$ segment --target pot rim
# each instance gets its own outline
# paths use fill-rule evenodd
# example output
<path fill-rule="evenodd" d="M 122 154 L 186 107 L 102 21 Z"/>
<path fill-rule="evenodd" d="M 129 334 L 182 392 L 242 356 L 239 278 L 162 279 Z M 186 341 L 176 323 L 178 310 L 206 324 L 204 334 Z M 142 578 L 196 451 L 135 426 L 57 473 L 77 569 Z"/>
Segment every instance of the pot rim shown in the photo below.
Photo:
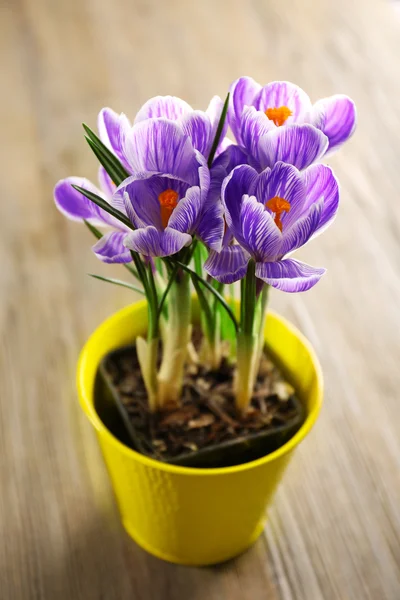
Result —
<path fill-rule="evenodd" d="M 98 344 L 98 339 L 102 337 L 107 330 L 118 321 L 125 319 L 126 315 L 146 305 L 146 299 L 127 306 L 113 314 L 101 323 L 88 338 L 80 353 L 77 368 L 77 377 L 76 381 L 81 407 L 97 432 L 106 437 L 108 442 L 114 445 L 119 451 L 133 459 L 137 460 L 145 466 L 169 472 L 178 475 L 195 475 L 199 476 L 226 475 L 232 474 L 253 469 L 270 462 L 288 453 L 294 449 L 312 428 L 319 414 L 322 405 L 323 391 L 323 374 L 318 358 L 311 344 L 307 339 L 290 321 L 273 311 L 268 310 L 268 315 L 279 321 L 293 334 L 299 339 L 309 354 L 315 371 L 317 394 L 315 404 L 309 411 L 303 424 L 294 436 L 289 441 L 273 452 L 255 460 L 235 466 L 212 468 L 204 468 L 188 467 L 164 463 L 150 457 L 145 456 L 130 448 L 118 440 L 108 429 L 101 420 L 96 411 L 92 400 L 93 392 L 89 390 L 85 376 L 86 366 L 91 360 L 92 349 Z"/>

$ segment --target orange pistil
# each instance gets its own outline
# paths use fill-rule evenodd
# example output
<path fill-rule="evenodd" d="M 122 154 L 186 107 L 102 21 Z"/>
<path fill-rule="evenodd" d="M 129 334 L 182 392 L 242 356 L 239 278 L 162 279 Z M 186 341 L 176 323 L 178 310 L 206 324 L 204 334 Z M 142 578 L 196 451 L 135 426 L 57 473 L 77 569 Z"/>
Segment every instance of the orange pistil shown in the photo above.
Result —
<path fill-rule="evenodd" d="M 282 233 L 282 229 L 281 214 L 284 212 L 289 212 L 291 207 L 289 202 L 282 198 L 277 196 L 272 198 L 265 203 L 266 208 L 270 209 L 275 214 L 274 221 L 278 228 Z"/>
<path fill-rule="evenodd" d="M 179 196 L 177 192 L 171 189 L 167 189 L 159 194 L 158 198 L 160 205 L 161 217 L 162 225 L 164 228 L 168 226 L 168 222 L 171 215 L 174 209 L 177 205 Z"/>
<path fill-rule="evenodd" d="M 276 126 L 282 126 L 286 121 L 293 113 L 287 106 L 279 106 L 281 107 L 268 108 L 265 110 L 265 114 L 269 120 L 272 120 Z"/>

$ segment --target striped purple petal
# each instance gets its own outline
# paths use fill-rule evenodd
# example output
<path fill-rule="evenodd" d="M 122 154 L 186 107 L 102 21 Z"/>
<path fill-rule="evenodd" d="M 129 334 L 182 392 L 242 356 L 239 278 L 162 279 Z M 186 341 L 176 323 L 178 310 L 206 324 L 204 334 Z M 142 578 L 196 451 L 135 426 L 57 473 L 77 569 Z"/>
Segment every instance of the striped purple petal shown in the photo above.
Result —
<path fill-rule="evenodd" d="M 76 185 L 81 187 L 96 194 L 105 200 L 108 200 L 103 193 L 87 179 L 76 177 L 69 177 L 59 181 L 56 185 L 54 191 L 54 198 L 57 208 L 68 218 L 72 220 L 79 221 L 88 220 L 92 225 L 99 226 L 109 225 L 121 228 L 121 223 L 112 217 L 105 211 L 100 208 L 78 191 L 71 186 Z"/>
<path fill-rule="evenodd" d="M 202 206 L 201 194 L 200 187 L 196 186 L 188 189 L 184 198 L 180 199 L 175 209 L 174 209 L 168 222 L 168 227 L 184 233 L 192 233 L 198 223 L 201 214 Z"/>
<path fill-rule="evenodd" d="M 254 193 L 258 200 L 264 205 L 271 199 L 275 197 L 282 198 L 291 204 L 289 212 L 282 214 L 281 218 L 284 229 L 288 227 L 304 212 L 305 194 L 305 187 L 301 173 L 294 166 L 280 162 L 277 162 L 272 169 L 267 169 L 259 175 Z"/>
<path fill-rule="evenodd" d="M 198 185 L 198 170 L 199 166 L 194 149 L 189 137 L 184 133 L 178 124 L 162 118 L 157 119 L 150 119 L 136 123 L 126 136 L 124 148 L 124 155 L 134 173 L 160 173 L 180 178 L 191 185 Z"/>
<path fill-rule="evenodd" d="M 92 248 L 97 257 L 105 263 L 126 263 L 132 260 L 129 250 L 124 245 L 124 240 L 128 233 L 114 231 L 106 234 L 101 238 L 98 241 Z"/>
<path fill-rule="evenodd" d="M 204 204 L 201 216 L 196 230 L 196 234 L 203 242 L 208 247 L 218 252 L 221 250 L 225 224 L 223 216 L 224 212 L 221 200 L 218 198 L 214 198 L 211 196 L 209 201 Z"/>
<path fill-rule="evenodd" d="M 209 117 L 203 111 L 193 111 L 184 115 L 179 121 L 180 125 L 185 134 L 189 137 L 192 143 L 193 147 L 206 157 L 209 154 L 213 140 L 212 131 L 212 126 Z"/>
<path fill-rule="evenodd" d="M 221 283 L 230 284 L 241 279 L 246 275 L 247 267 L 250 257 L 250 256 L 240 245 L 231 245 L 224 248 L 219 252 L 211 251 L 204 265 L 204 270 L 212 277 Z"/>
<path fill-rule="evenodd" d="M 280 249 L 282 242 L 282 235 L 275 223 L 271 215 L 257 199 L 253 196 L 244 195 L 242 202 L 240 216 L 242 230 L 238 236 L 234 229 L 234 234 L 239 243 L 258 261 L 275 259 L 280 253 Z"/>
<path fill-rule="evenodd" d="M 117 157 L 121 162 L 125 168 L 129 169 L 129 165 L 125 159 L 123 152 L 124 139 L 131 128 L 128 118 L 123 114 L 118 114 L 110 108 L 103 108 L 98 115 L 98 124 L 99 136 L 101 140 Z"/>
<path fill-rule="evenodd" d="M 300 170 L 304 169 L 323 156 L 328 146 L 328 139 L 322 132 L 311 125 L 307 124 L 305 125 L 294 125 L 283 127 L 279 127 L 260 138 L 258 146 L 258 158 L 261 168 L 272 167 L 276 162 L 281 161 L 295 166 Z"/>
<path fill-rule="evenodd" d="M 146 256 L 159 257 L 169 256 L 178 252 L 185 246 L 190 245 L 192 238 L 189 234 L 180 232 L 172 228 L 168 227 L 163 231 L 158 230 L 156 227 L 150 226 L 149 227 L 138 229 L 129 233 L 126 237 L 124 242 L 126 247 L 130 249 Z"/>
<path fill-rule="evenodd" d="M 344 95 L 336 95 L 320 100 L 314 105 L 310 122 L 323 132 L 329 138 L 329 147 L 328 151 L 330 152 L 340 147 L 354 132 L 356 125 L 356 110 L 354 102 L 348 97 Z"/>
<path fill-rule="evenodd" d="M 290 82 L 284 81 L 275 81 L 268 84 L 261 89 L 254 100 L 254 105 L 258 111 L 264 112 L 269 109 L 284 107 L 288 107 L 293 114 L 286 119 L 285 126 L 297 122 L 305 122 L 308 118 L 311 112 L 312 106 L 309 96 L 298 86 Z"/>
<path fill-rule="evenodd" d="M 224 180 L 222 184 L 221 193 L 222 200 L 226 210 L 225 215 L 226 221 L 236 238 L 237 234 L 241 235 L 241 219 L 240 215 L 241 211 L 242 198 L 245 194 L 250 195 L 254 193 L 258 175 L 257 171 L 248 165 L 240 165 L 234 169 Z"/>
<path fill-rule="evenodd" d="M 154 225 L 157 229 L 162 230 L 161 211 L 159 197 L 161 193 L 168 189 L 177 192 L 179 198 L 184 198 L 188 189 L 188 184 L 183 182 L 178 179 L 160 175 L 153 175 L 147 178 L 137 179 L 134 176 L 124 181 L 119 187 L 113 198 L 113 205 L 120 208 L 122 203 L 124 212 L 131 218 L 136 227 L 141 227 L 150 225 Z"/>
<path fill-rule="evenodd" d="M 306 199 L 304 209 L 307 210 L 312 204 L 317 202 L 323 198 L 323 207 L 321 217 L 317 231 L 320 233 L 331 224 L 335 217 L 338 209 L 339 201 L 339 189 L 337 180 L 331 168 L 325 165 L 314 165 L 303 171 L 303 179 L 306 190 Z"/>
<path fill-rule="evenodd" d="M 178 97 L 168 96 L 157 96 L 148 100 L 142 107 L 137 114 L 134 122 L 135 124 L 141 121 L 151 118 L 158 118 L 163 117 L 174 121 L 186 114 L 190 113 L 192 109 L 188 103 Z"/>
<path fill-rule="evenodd" d="M 253 167 L 260 169 L 260 164 L 258 156 L 258 144 L 261 137 L 276 128 L 273 122 L 267 118 L 265 114 L 257 110 L 253 107 L 245 107 L 240 120 L 240 135 L 242 144 L 246 149 L 250 157 L 251 162 Z"/>
<path fill-rule="evenodd" d="M 212 170 L 218 167 L 222 167 L 225 172 L 225 177 L 237 166 L 249 163 L 248 162 L 248 157 L 246 152 L 242 148 L 228 140 L 229 144 L 227 146 L 218 156 L 213 163 Z"/>
<path fill-rule="evenodd" d="M 211 176 L 210 171 L 207 165 L 207 161 L 201 153 L 196 150 L 195 152 L 196 158 L 198 162 L 198 184 L 200 188 L 202 198 L 202 202 L 205 202 L 207 199 L 211 182 Z"/>
<path fill-rule="evenodd" d="M 240 122 L 242 113 L 246 105 L 249 106 L 253 106 L 255 98 L 261 89 L 261 85 L 256 82 L 250 77 L 241 77 L 232 84 L 230 90 L 230 100 L 228 110 L 228 122 L 235 137 L 237 142 L 240 144 L 242 143 L 240 132 Z"/>
<path fill-rule="evenodd" d="M 256 276 L 275 288 L 288 292 L 301 292 L 306 291 L 315 285 L 326 271 L 325 269 L 313 267 L 305 263 L 290 258 L 274 262 L 256 263 Z"/>
<path fill-rule="evenodd" d="M 109 200 L 111 199 L 116 190 L 116 185 L 112 181 L 110 177 L 107 173 L 103 166 L 100 166 L 98 172 L 98 178 L 101 190 L 102 190 L 106 198 Z"/>
<path fill-rule="evenodd" d="M 307 243 L 316 231 L 319 225 L 323 208 L 323 200 L 321 197 L 321 200 L 311 205 L 306 215 L 299 219 L 288 229 L 283 228 L 283 241 L 280 250 L 281 255 L 284 256 L 290 252 L 292 252 Z"/>

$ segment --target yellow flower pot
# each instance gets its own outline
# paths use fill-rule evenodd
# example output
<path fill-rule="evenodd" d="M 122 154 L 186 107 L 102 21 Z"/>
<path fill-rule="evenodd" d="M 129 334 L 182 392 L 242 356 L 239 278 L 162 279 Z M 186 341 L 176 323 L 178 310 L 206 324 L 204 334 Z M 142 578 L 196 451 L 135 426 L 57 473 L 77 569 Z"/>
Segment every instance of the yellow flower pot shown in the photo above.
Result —
<path fill-rule="evenodd" d="M 112 482 L 124 526 L 131 537 L 148 552 L 167 561 L 189 565 L 207 565 L 225 561 L 241 553 L 253 543 L 263 530 L 266 510 L 295 448 L 310 430 L 317 418 L 322 403 L 323 383 L 319 362 L 310 344 L 290 323 L 273 313 L 268 313 L 266 329 L 266 343 L 307 407 L 306 421 L 292 439 L 273 453 L 252 462 L 233 467 L 210 469 L 198 469 L 165 464 L 144 456 L 125 446 L 111 434 L 100 419 L 94 407 L 94 385 L 97 368 L 102 358 L 110 351 L 131 342 L 146 330 L 147 318 L 146 302 L 142 301 L 116 313 L 99 326 L 87 341 L 80 356 L 77 373 L 77 382 L 81 406 L 95 429 Z"/>

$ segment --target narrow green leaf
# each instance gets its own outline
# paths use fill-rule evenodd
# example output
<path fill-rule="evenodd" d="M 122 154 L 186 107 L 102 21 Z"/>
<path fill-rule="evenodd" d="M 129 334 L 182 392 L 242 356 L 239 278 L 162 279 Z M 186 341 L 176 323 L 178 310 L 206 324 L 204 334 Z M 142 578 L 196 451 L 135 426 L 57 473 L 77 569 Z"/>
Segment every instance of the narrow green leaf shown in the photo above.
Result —
<path fill-rule="evenodd" d="M 118 185 L 130 175 L 118 159 L 103 143 L 100 139 L 87 125 L 83 123 L 83 127 L 88 137 L 87 139 L 93 151 L 98 150 L 98 153 L 94 152 L 108 173 L 108 170 L 100 159 L 99 154 L 103 157 L 103 159 L 109 167 L 112 167 L 114 174 L 117 175 L 117 179 L 112 178 L 115 184 Z"/>
<path fill-rule="evenodd" d="M 89 274 L 89 276 L 90 276 L 101 281 L 107 282 L 123 287 L 130 289 L 134 291 L 143 295 L 144 295 L 144 291 L 136 286 L 127 282 L 120 280 L 112 278 L 104 277 L 99 275 L 93 274 Z"/>
<path fill-rule="evenodd" d="M 90 147 L 100 163 L 104 168 L 111 179 L 118 186 L 125 178 L 121 173 L 109 159 L 106 155 L 102 153 L 100 148 L 91 140 L 85 136 L 85 138 Z"/>
<path fill-rule="evenodd" d="M 195 278 L 202 284 L 217 298 L 220 303 L 224 308 L 235 326 L 235 330 L 238 331 L 238 324 L 235 316 L 231 308 L 225 300 L 217 291 L 211 284 L 201 277 L 194 271 L 186 265 L 178 261 L 174 261 L 174 263 L 179 265 L 182 269 L 186 271 L 191 275 L 192 279 Z"/>
<path fill-rule="evenodd" d="M 121 212 L 113 207 L 109 204 L 103 199 L 96 194 L 79 186 L 73 184 L 72 187 L 81 193 L 98 206 L 114 217 L 118 220 L 123 223 L 130 228 L 134 230 L 134 226 L 126 216 Z"/>
<path fill-rule="evenodd" d="M 202 310 L 206 321 L 207 327 L 207 333 L 212 337 L 213 332 L 214 328 L 214 321 L 210 306 L 208 302 L 205 294 L 201 287 L 200 282 L 194 277 L 192 277 L 192 282 L 197 294 L 201 310 Z"/>
<path fill-rule="evenodd" d="M 86 220 L 84 220 L 84 222 L 87 227 L 97 239 L 101 239 L 103 237 L 103 233 L 94 226 L 91 223 Z"/>
<path fill-rule="evenodd" d="M 224 103 L 219 122 L 217 128 L 215 137 L 212 146 L 208 160 L 208 166 L 211 167 L 215 154 L 219 144 L 226 117 L 229 103 L 230 93 L 228 92 L 226 99 Z"/>
<path fill-rule="evenodd" d="M 179 265 L 180 264 L 176 263 L 173 268 L 162 296 L 158 307 L 158 319 L 160 316 L 165 302 L 171 287 L 174 281 L 176 276 L 179 269 Z"/>

